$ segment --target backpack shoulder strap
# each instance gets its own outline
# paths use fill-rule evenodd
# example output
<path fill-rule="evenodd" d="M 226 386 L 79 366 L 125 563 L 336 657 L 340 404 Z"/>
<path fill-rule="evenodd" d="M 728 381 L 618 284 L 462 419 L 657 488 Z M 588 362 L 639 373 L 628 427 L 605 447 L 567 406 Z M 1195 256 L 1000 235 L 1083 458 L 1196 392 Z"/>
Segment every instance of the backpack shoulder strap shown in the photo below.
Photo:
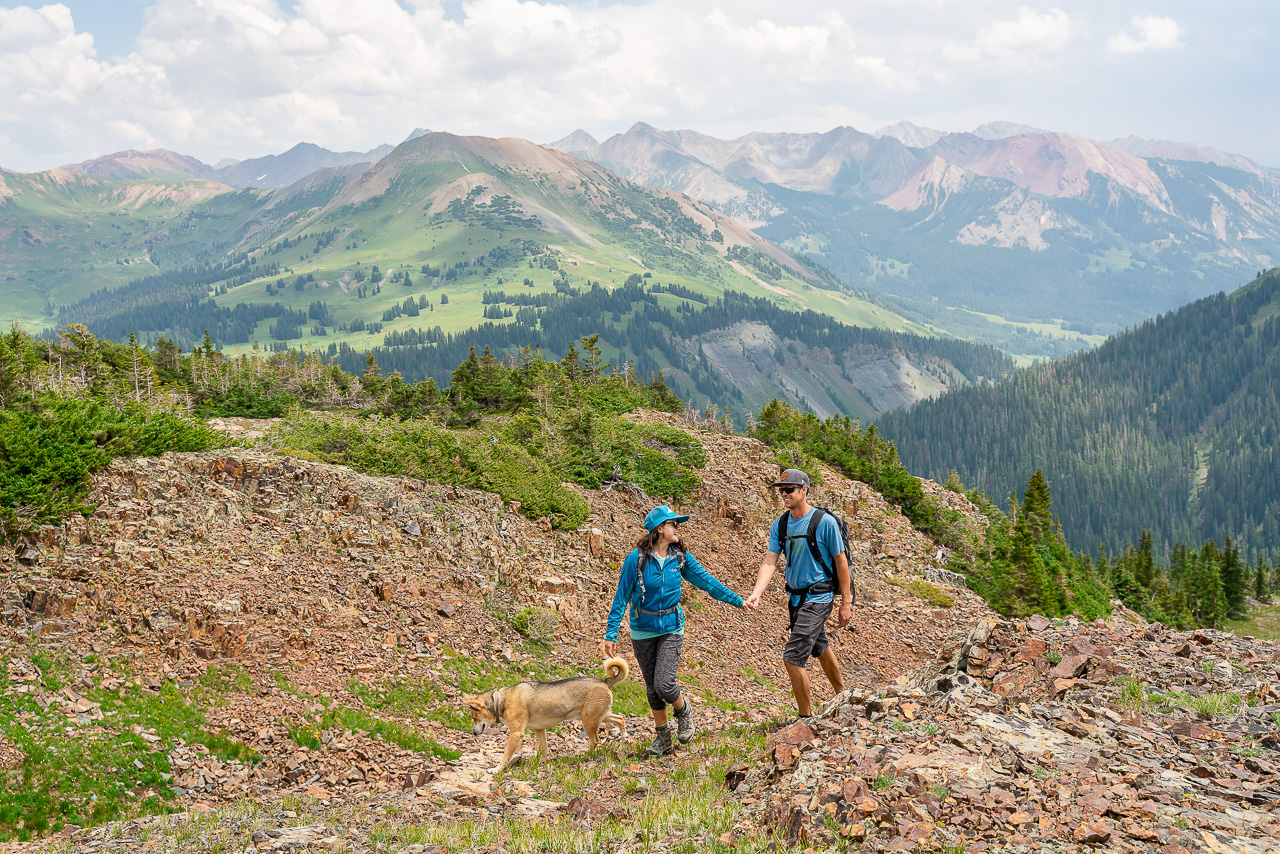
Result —
<path fill-rule="evenodd" d="M 648 560 L 648 554 L 637 549 L 636 576 L 636 588 L 639 592 L 639 600 L 642 604 L 645 601 L 646 593 L 643 574 Z"/>
<path fill-rule="evenodd" d="M 786 521 L 789 516 L 789 512 L 784 512 L 775 522 L 774 527 L 777 539 L 779 543 L 779 555 L 785 556 L 787 540 L 787 525 Z"/>
<path fill-rule="evenodd" d="M 829 580 L 834 580 L 835 576 L 833 569 L 827 566 L 822 557 L 817 538 L 817 531 L 824 517 L 830 513 L 825 508 L 815 507 L 806 532 L 807 543 L 814 561 L 820 566 Z"/>

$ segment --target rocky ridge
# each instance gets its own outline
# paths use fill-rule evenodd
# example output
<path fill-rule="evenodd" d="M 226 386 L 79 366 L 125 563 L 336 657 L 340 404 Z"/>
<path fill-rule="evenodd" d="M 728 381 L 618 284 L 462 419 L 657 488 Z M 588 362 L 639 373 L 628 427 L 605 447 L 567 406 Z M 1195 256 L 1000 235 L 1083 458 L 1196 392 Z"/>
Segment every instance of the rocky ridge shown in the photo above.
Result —
<path fill-rule="evenodd" d="M 0 589 L 0 644 L 7 666 L 6 700 L 32 700 L 68 739 L 125 731 L 164 750 L 173 775 L 166 782 L 181 814 L 64 831 L 53 843 L 58 851 L 133 851 L 162 839 L 165 851 L 225 850 L 373 852 L 391 822 L 437 824 L 558 816 L 589 830 L 640 809 L 606 762 L 587 797 L 561 797 L 545 773 L 494 778 L 504 735 L 475 736 L 453 716 L 460 693 L 477 675 L 506 681 L 593 672 L 617 569 L 655 498 L 620 489 L 583 493 L 593 514 L 580 531 L 554 532 L 545 520 L 527 520 L 494 495 L 357 472 L 271 453 L 269 424 L 220 425 L 263 447 L 118 461 L 93 479 L 94 511 L 5 554 Z M 1001 621 L 967 590 L 947 584 L 943 554 L 870 489 L 825 469 L 817 500 L 850 518 L 857 604 L 853 626 L 834 636 L 849 690 L 834 698 L 814 679 L 824 710 L 813 726 L 780 724 L 793 710 L 778 657 L 787 619 L 780 591 L 767 597 L 758 616 L 730 610 L 697 592 L 686 601 L 688 633 L 680 678 L 696 705 L 704 734 L 674 759 L 709 771 L 714 750 L 750 729 L 769 733 L 762 753 L 730 767 L 725 782 L 741 812 L 722 844 L 769 839 L 796 850 L 1048 851 L 1263 852 L 1277 833 L 1280 655 L 1275 644 L 1217 632 L 1173 633 L 1118 607 L 1110 621 Z M 695 430 L 710 460 L 684 530 L 698 558 L 736 591 L 750 588 L 778 505 L 766 485 L 778 471 L 770 448 L 742 438 Z M 205 729 L 246 745 L 257 761 L 224 760 L 206 746 L 121 720 L 107 705 L 103 692 L 179 692 L 195 701 L 218 683 L 225 689 L 201 702 Z M 511 617 L 532 606 L 545 616 L 549 653 L 529 644 Z M 653 732 L 641 707 L 629 718 L 629 742 L 605 741 L 626 763 Z M 551 757 L 576 758 L 587 746 L 577 726 L 552 731 Z M 967 500 L 926 481 L 925 489 L 981 526 Z M 952 606 L 927 603 L 902 586 L 928 578 Z M 68 661 L 72 672 L 56 688 L 36 653 Z M 24 757 L 14 742 L 0 738 L 0 766 L 16 770 Z M 388 738 L 375 722 L 400 725 L 435 747 Z M 417 704 L 387 704 L 388 685 L 416 691 Z M 367 715 L 319 725 L 336 708 Z M 443 846 L 406 844 L 390 850 L 433 853 Z M 683 427 L 673 415 L 637 415 Z M 652 850 L 633 838 L 618 850 Z"/>
<path fill-rule="evenodd" d="M 103 711 L 103 692 L 183 692 L 194 697 L 207 684 L 237 682 L 202 709 L 205 729 L 245 745 L 258 761 L 222 761 L 206 747 L 137 727 L 136 738 L 166 747 L 176 804 L 190 809 L 301 793 L 327 806 L 409 797 L 416 813 L 450 816 L 486 813 L 496 796 L 522 815 L 563 807 L 521 780 L 496 795 L 491 780 L 502 735 L 477 739 L 451 719 L 464 683 L 479 671 L 512 683 L 539 673 L 592 673 L 598 669 L 598 646 L 621 560 L 641 532 L 640 518 L 658 500 L 623 490 L 584 492 L 593 513 L 581 531 L 555 532 L 545 520 L 527 520 L 494 495 L 396 478 L 381 478 L 255 449 L 118 460 L 93 478 L 90 517 L 76 517 L 5 554 L 0 588 L 0 644 L 8 664 L 7 694 L 53 710 L 69 738 L 99 737 L 131 728 Z M 937 562 L 937 548 L 869 488 L 825 470 L 821 499 L 849 516 L 855 535 L 856 626 L 836 639 L 851 684 L 869 687 L 930 660 L 946 639 L 989 612 L 969 591 L 950 587 L 954 606 L 937 608 L 889 581 L 920 574 Z M 682 672 L 709 729 L 772 717 L 789 707 L 779 657 L 786 616 L 781 594 L 770 595 L 758 615 L 729 610 L 698 592 L 687 601 L 688 634 Z M 698 431 L 710 460 L 685 534 L 702 562 L 735 590 L 749 590 L 778 506 L 767 486 L 778 470 L 769 450 L 754 440 Z M 414 730 L 440 750 L 406 749 L 367 727 L 315 724 L 334 708 L 354 709 Z M 551 664 L 514 627 L 512 615 L 534 606 L 556 616 L 549 632 Z M 409 711 L 375 703 L 391 683 L 411 686 L 427 699 Z M 57 689 L 33 659 L 38 651 L 69 662 L 68 679 Z M 586 740 L 571 726 L 552 741 L 552 754 L 579 753 Z M 104 831 L 71 829 L 71 838 L 89 847 Z M 631 739 L 645 738 L 647 716 L 631 719 Z M 10 745 L 0 745 L 10 769 L 22 760 Z M 297 732 L 311 725 L 315 741 L 300 745 Z"/>
<path fill-rule="evenodd" d="M 726 784 L 760 815 L 762 825 L 799 844 L 818 848 L 855 844 L 876 851 L 950 850 L 1081 851 L 1271 853 L 1280 833 L 1280 652 L 1273 644 L 1213 631 L 1177 633 L 1144 621 L 1118 604 L 1113 620 L 1083 624 L 1076 620 L 982 621 L 957 645 L 943 649 L 936 661 L 872 694 L 854 691 L 833 699 L 812 728 L 798 722 L 771 735 L 763 764 L 730 768 Z"/>

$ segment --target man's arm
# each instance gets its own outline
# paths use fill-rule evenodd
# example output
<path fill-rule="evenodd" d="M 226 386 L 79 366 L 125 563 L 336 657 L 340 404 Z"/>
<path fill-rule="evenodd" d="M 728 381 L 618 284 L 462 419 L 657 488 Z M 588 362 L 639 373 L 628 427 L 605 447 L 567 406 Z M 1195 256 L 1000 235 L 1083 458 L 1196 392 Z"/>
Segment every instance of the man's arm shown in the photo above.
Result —
<path fill-rule="evenodd" d="M 750 610 L 758 610 L 759 602 L 761 596 L 767 587 L 776 569 L 778 554 L 770 551 L 762 562 L 758 571 L 757 579 L 752 592 L 745 602 L 745 607 Z"/>
<path fill-rule="evenodd" d="M 836 555 L 835 560 L 838 587 L 842 598 L 838 619 L 838 625 L 842 628 L 849 624 L 851 620 L 851 606 L 852 602 L 851 589 L 851 574 L 846 553 L 842 552 Z"/>

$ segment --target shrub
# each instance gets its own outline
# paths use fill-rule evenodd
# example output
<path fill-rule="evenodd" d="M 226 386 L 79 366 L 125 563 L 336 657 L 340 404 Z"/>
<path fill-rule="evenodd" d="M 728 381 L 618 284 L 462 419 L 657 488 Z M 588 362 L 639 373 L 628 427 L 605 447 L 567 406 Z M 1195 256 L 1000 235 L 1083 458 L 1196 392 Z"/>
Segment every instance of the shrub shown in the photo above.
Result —
<path fill-rule="evenodd" d="M 555 632 L 561 621 L 561 615 L 553 609 L 539 606 L 532 606 L 524 609 L 513 616 L 510 621 L 513 627 L 532 642 L 544 646 L 550 646 L 555 639 Z"/>
<path fill-rule="evenodd" d="M 904 589 L 926 602 L 936 607 L 949 608 L 954 604 L 953 598 L 933 584 L 923 579 L 912 579 L 908 581 L 886 576 L 886 582 Z"/>
<path fill-rule="evenodd" d="M 0 411 L 0 527 L 13 532 L 39 524 L 56 524 L 69 513 L 89 511 L 81 502 L 88 488 L 88 476 L 119 456 L 159 455 L 167 451 L 194 451 L 216 446 L 218 433 L 201 424 L 169 412 L 152 412 L 133 404 L 118 406 L 94 401 L 50 396 L 42 398 L 29 408 L 15 411 Z"/>
<path fill-rule="evenodd" d="M 398 421 L 390 419 L 367 419 L 348 414 L 320 415 L 302 412 L 279 427 L 274 440 L 285 449 L 316 459 L 349 466 L 372 474 L 411 477 L 433 482 L 495 491 L 506 500 L 520 502 L 522 513 L 533 518 L 547 516 L 556 528 L 577 528 L 590 512 L 585 501 L 561 484 L 561 478 L 546 461 L 535 458 L 525 449 L 496 435 L 484 438 L 468 433 L 456 433 L 429 421 Z"/>

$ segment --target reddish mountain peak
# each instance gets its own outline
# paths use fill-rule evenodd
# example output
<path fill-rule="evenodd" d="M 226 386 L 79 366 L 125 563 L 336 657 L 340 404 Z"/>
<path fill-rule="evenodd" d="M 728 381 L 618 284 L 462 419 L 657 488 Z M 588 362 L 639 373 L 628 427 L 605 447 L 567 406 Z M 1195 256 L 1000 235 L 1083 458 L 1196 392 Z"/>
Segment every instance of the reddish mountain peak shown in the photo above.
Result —
<path fill-rule="evenodd" d="M 943 138 L 932 150 L 947 160 L 979 175 L 1006 180 L 1037 193 L 1060 197 L 1080 197 L 1090 188 L 1090 173 L 1101 175 L 1143 197 L 1156 208 L 1167 209 L 1168 199 L 1162 183 L 1144 160 L 1073 134 L 1047 132 L 1023 134 L 1002 139 L 988 140 L 969 134 L 953 134 Z"/>
<path fill-rule="evenodd" d="M 68 171 L 112 180 L 131 179 L 184 179 L 188 178 L 213 179 L 213 171 L 209 166 L 194 158 L 164 149 L 141 151 L 131 149 L 103 156 L 87 161 L 62 167 Z"/>

